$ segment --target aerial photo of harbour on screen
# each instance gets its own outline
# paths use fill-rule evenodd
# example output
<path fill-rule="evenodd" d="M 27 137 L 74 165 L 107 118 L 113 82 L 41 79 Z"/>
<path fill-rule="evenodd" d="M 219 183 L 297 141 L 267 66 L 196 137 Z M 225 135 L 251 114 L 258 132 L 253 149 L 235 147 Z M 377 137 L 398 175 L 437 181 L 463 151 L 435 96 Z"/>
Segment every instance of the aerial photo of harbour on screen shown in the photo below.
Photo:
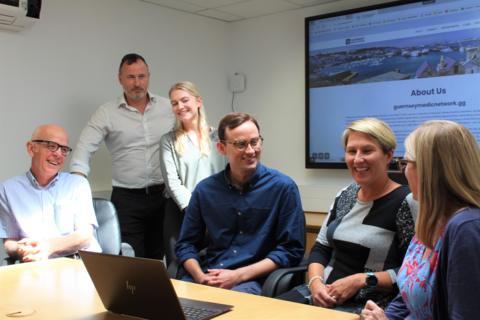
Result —
<path fill-rule="evenodd" d="M 322 50 L 310 53 L 310 87 L 316 87 L 398 80 L 476 73 L 480 72 L 480 42 L 478 29 L 468 29 L 438 34 L 433 34 L 366 44 L 341 48 L 333 52 L 329 50 Z"/>

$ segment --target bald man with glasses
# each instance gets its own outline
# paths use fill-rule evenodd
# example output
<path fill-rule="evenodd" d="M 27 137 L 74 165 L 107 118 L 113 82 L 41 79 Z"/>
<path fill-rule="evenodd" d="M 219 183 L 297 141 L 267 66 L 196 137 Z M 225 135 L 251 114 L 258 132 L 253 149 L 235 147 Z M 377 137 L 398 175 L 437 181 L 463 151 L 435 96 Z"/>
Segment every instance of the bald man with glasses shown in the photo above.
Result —
<path fill-rule="evenodd" d="M 100 246 L 92 234 L 97 225 L 89 183 L 84 177 L 60 171 L 66 158 L 72 150 L 68 145 L 68 136 L 65 130 L 57 125 L 50 124 L 40 126 L 33 132 L 32 137 L 26 144 L 27 152 L 31 158 L 31 168 L 23 175 L 11 178 L 0 184 L 0 238 L 4 239 L 5 249 L 10 257 L 26 262 L 39 260 L 62 256 L 70 256 L 74 257 L 79 249 L 101 252 Z"/>

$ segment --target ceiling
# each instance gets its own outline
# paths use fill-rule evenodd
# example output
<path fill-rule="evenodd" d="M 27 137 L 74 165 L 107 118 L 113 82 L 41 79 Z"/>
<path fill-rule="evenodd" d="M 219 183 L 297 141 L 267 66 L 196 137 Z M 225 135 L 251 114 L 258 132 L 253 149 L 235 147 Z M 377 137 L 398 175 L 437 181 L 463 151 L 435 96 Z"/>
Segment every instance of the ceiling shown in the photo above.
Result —
<path fill-rule="evenodd" d="M 341 0 L 139 0 L 141 1 L 176 10 L 206 17 L 226 22 L 232 22 L 257 17 L 269 15 L 301 8 L 318 5 L 331 2 L 339 1 Z"/>

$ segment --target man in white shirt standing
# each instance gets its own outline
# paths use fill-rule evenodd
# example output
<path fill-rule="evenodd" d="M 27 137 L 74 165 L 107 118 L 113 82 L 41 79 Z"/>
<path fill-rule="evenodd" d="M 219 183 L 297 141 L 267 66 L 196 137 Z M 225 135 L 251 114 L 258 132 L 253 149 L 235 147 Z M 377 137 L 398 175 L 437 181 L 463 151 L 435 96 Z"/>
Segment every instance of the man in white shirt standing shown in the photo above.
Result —
<path fill-rule="evenodd" d="M 31 169 L 24 174 L 7 180 L 0 184 L 0 238 L 3 238 L 6 251 L 10 257 L 26 262 L 39 260 L 61 256 L 73 256 L 80 249 L 94 251 L 101 251 L 100 246 L 92 234 L 97 223 L 92 202 L 90 186 L 85 178 L 60 171 L 71 149 L 68 145 L 68 135 L 64 129 L 56 125 L 42 125 L 35 130 L 30 141 L 26 143 L 28 153 L 31 157 Z"/>
<path fill-rule="evenodd" d="M 118 77 L 124 91 L 122 96 L 99 107 L 93 115 L 81 134 L 71 160 L 71 172 L 87 176 L 90 170 L 90 158 L 104 141 L 111 155 L 112 161 L 112 183 L 113 187 L 111 199 L 117 209 L 122 233 L 122 240 L 132 245 L 136 256 L 162 259 L 163 255 L 162 233 L 165 199 L 163 195 L 164 184 L 160 169 L 159 143 L 161 136 L 171 130 L 174 120 L 169 101 L 165 98 L 154 95 L 148 91 L 150 73 L 144 58 L 137 54 L 133 53 L 124 56 L 121 60 Z"/>

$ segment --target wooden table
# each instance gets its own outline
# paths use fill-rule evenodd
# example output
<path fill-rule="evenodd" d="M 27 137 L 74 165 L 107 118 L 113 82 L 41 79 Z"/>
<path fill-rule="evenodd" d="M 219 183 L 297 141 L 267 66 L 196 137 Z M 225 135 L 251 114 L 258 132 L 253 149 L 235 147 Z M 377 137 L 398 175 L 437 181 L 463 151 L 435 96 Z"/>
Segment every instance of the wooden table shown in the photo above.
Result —
<path fill-rule="evenodd" d="M 88 275 L 81 261 L 63 258 L 44 261 L 0 267 L 0 319 L 15 319 L 6 316 L 7 313 L 21 310 L 26 313 L 34 313 L 22 318 L 28 320 L 83 319 L 99 319 L 105 310 Z M 360 319 L 356 314 L 346 313 L 258 296 L 173 280 L 174 286 L 178 296 L 233 305 L 233 311 L 227 313 L 216 318 L 220 320 L 232 319 L 295 320 L 308 319 L 349 320 Z"/>

